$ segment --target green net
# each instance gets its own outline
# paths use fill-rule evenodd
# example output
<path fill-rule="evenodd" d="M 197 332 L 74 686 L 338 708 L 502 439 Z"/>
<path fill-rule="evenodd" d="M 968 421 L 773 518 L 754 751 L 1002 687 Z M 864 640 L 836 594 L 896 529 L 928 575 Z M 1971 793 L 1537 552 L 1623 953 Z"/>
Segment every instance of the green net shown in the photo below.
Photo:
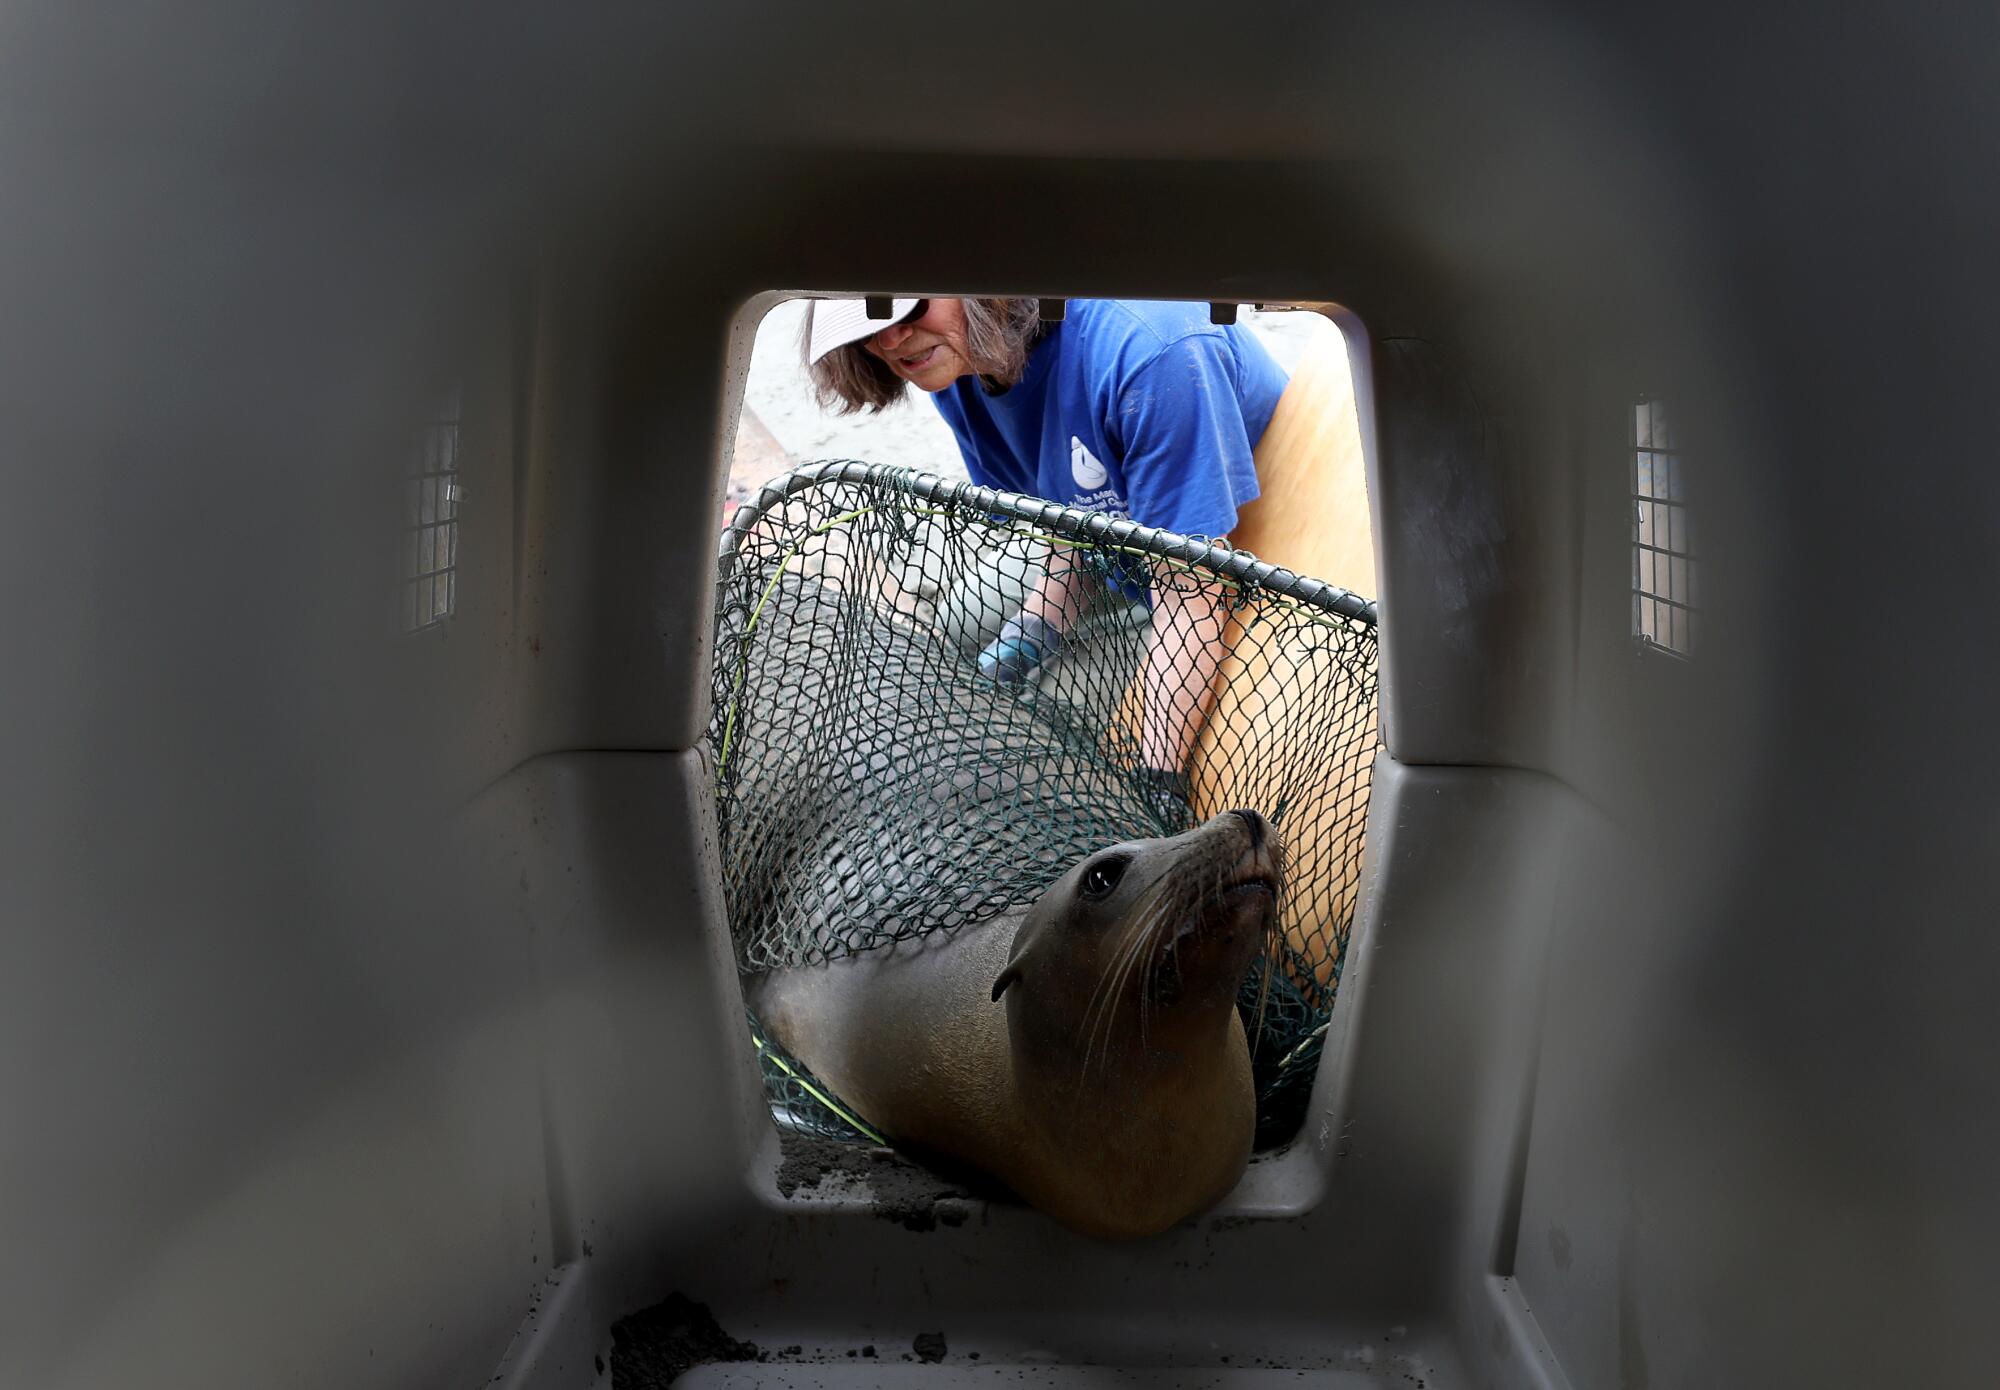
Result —
<path fill-rule="evenodd" d="M 1289 855 L 1281 940 L 1252 970 L 1241 994 L 1259 1099 L 1258 1147 L 1282 1143 L 1298 1129 L 1337 990 L 1357 891 L 1370 772 L 1377 744 L 1375 605 L 1344 590 L 1276 568 L 1224 545 L 899 469 L 839 461 L 811 466 L 771 485 L 725 529 L 719 567 L 711 733 L 727 910 L 739 966 L 748 973 L 807 966 L 906 937 L 961 930 L 1036 897 L 1079 859 L 1117 841 L 1175 833 L 1225 809 L 1255 808 L 1281 832 Z M 775 1113 L 787 1124 L 825 1136 L 873 1139 L 864 1122 L 759 1031 L 751 1019 Z M 1004 646 L 1025 603 L 1055 617 L 1049 651 Z"/>

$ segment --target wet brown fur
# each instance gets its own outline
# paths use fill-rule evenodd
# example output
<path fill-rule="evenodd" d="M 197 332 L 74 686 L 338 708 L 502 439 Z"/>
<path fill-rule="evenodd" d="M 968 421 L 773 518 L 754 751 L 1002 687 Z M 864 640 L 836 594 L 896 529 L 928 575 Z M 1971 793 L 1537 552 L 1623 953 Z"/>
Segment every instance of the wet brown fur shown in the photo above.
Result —
<path fill-rule="evenodd" d="M 1214 1203 L 1233 1187 L 1248 1160 L 1255 1122 L 1248 1046 L 1235 1003 L 1245 972 L 1276 933 L 1283 869 L 1278 834 L 1259 818 L 1230 811 L 1180 836 L 1112 846 L 1079 862 L 1037 900 L 981 925 L 859 952 L 822 966 L 776 972 L 750 981 L 749 999 L 766 1029 L 880 1131 L 911 1152 L 983 1172 L 1074 1229 L 1111 1239 L 1160 1231 Z M 1111 861 L 1124 861 L 1113 891 L 1092 898 L 1085 876 Z"/>

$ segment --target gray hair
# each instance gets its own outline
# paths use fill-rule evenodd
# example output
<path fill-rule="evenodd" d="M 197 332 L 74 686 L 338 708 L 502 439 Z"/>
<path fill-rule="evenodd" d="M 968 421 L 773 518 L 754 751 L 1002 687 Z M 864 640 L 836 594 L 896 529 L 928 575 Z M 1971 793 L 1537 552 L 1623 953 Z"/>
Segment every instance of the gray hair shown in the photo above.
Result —
<path fill-rule="evenodd" d="M 1025 372 L 1029 353 L 1041 332 L 1037 299 L 1031 298 L 961 299 L 965 318 L 967 355 L 983 383 L 993 390 L 1005 389 L 1019 381 Z M 861 343 L 851 343 L 834 350 L 807 368 L 819 405 L 842 415 L 868 410 L 878 412 L 904 397 L 906 384 L 886 363 L 868 353 Z M 802 355 L 811 338 L 814 307 L 809 303 L 801 338 Z"/>

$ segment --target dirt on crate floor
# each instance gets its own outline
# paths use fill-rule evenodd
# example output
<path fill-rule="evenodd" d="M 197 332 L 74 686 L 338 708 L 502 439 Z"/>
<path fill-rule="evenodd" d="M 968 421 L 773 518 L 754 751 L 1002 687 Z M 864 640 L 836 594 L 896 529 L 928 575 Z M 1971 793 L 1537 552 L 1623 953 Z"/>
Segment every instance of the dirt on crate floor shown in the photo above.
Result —
<path fill-rule="evenodd" d="M 614 1390 L 665 1390 L 690 1368 L 706 1363 L 769 1360 L 769 1353 L 750 1342 L 733 1338 L 721 1328 L 707 1306 L 676 1292 L 658 1304 L 627 1316 L 612 1326 L 611 1384 Z"/>

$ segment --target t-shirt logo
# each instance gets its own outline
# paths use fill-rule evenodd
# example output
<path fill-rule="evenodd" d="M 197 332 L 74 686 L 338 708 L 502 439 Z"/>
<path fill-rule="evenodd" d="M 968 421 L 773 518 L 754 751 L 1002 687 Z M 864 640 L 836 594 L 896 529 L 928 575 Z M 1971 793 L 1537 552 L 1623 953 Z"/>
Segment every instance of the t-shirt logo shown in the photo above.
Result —
<path fill-rule="evenodd" d="M 1078 487 L 1086 491 L 1102 488 L 1108 481 L 1108 471 L 1101 461 L 1093 455 L 1077 436 L 1073 435 L 1071 443 L 1071 466 L 1073 476 Z"/>

